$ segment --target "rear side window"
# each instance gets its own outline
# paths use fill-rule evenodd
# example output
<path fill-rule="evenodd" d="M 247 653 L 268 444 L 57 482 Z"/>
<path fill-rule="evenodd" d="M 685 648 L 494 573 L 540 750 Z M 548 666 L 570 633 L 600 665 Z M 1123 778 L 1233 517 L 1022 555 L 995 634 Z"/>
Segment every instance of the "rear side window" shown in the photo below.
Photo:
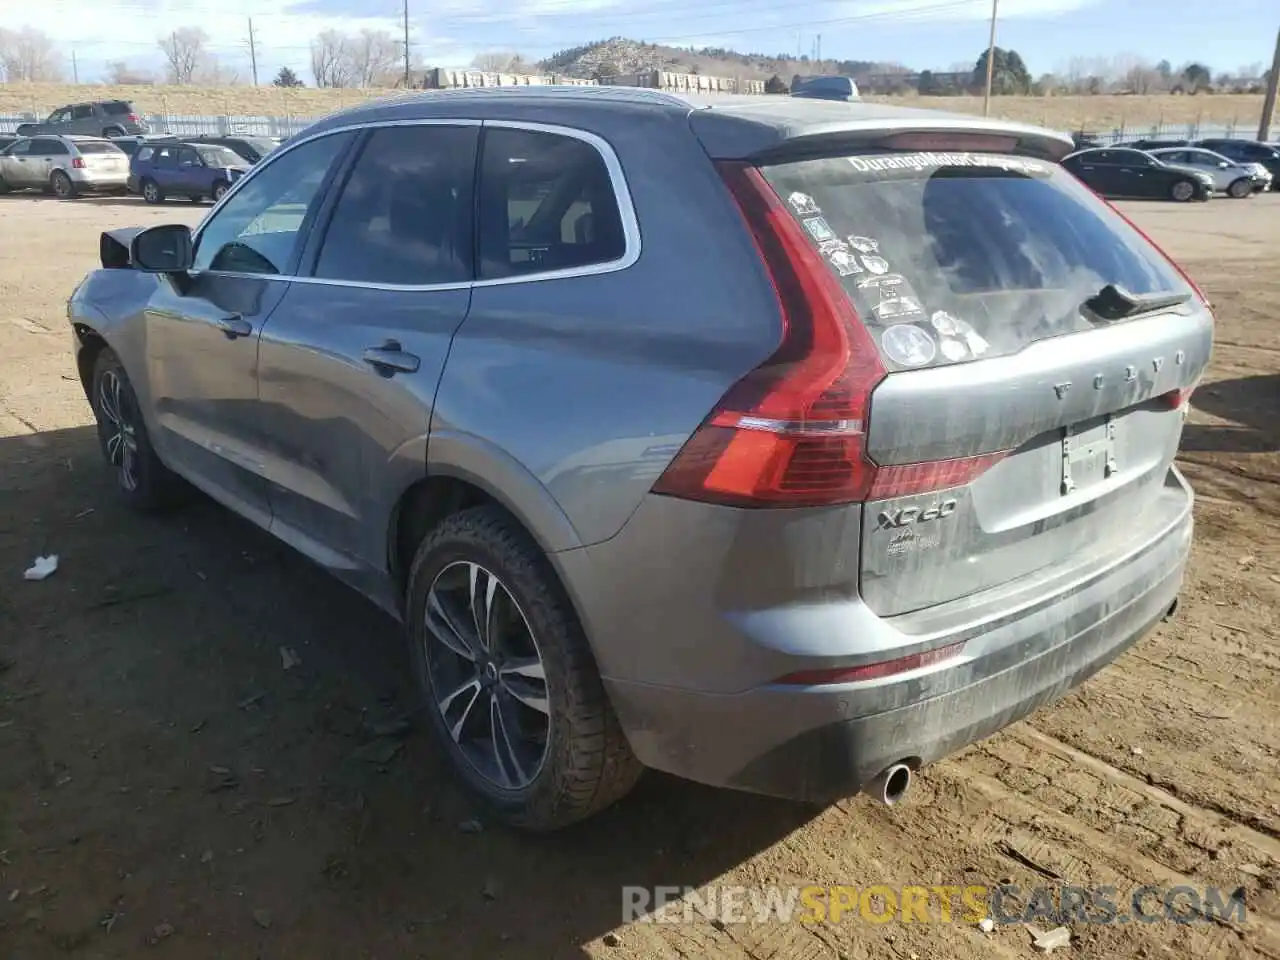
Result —
<path fill-rule="evenodd" d="M 122 152 L 117 146 L 111 143 L 104 141 L 78 141 L 76 144 L 77 150 L 82 154 L 89 154 L 102 153 L 113 154 Z"/>
<path fill-rule="evenodd" d="M 480 279 L 502 278 L 609 263 L 623 258 L 626 242 L 614 187 L 602 155 L 589 143 L 572 137 L 538 131 L 492 128 L 484 132 L 479 208 Z"/>
<path fill-rule="evenodd" d="M 1189 286 L 1149 243 L 1075 179 L 1048 161 L 992 154 L 960 153 L 880 153 L 794 162 L 766 168 L 762 171 L 834 272 L 893 368 L 921 366 L 1012 353 L 1035 341 L 1094 328 L 1080 307 L 1109 283 L 1133 293 L 1191 293 Z"/>
<path fill-rule="evenodd" d="M 117 101 L 103 103 L 102 105 L 104 112 L 111 115 L 127 115 L 134 112 L 132 105 L 127 102 Z"/>
<path fill-rule="evenodd" d="M 92 105 L 85 104 L 72 107 L 72 119 L 87 119 L 94 117 L 94 111 Z"/>
<path fill-rule="evenodd" d="M 314 275 L 322 278 L 393 285 L 420 285 L 465 282 L 472 279 L 473 184 L 479 128 L 424 125 L 377 129 L 370 135 L 340 195 L 320 251 Z"/>
<path fill-rule="evenodd" d="M 31 153 L 39 156 L 62 155 L 70 154 L 67 147 L 61 140 L 42 138 L 38 138 L 32 141 Z"/>

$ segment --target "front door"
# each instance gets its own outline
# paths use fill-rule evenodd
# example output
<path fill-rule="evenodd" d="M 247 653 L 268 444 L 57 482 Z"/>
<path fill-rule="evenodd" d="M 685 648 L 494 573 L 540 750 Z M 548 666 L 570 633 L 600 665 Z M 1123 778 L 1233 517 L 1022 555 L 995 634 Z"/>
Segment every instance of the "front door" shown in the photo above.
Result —
<path fill-rule="evenodd" d="M 35 182 L 33 171 L 33 161 L 30 155 L 32 140 L 20 140 L 15 142 L 6 154 L 0 161 L 0 172 L 8 185 L 15 187 L 32 186 Z"/>
<path fill-rule="evenodd" d="M 265 482 L 258 411 L 258 345 L 262 330 L 286 293 L 302 245 L 330 171 L 350 136 L 336 135 L 304 144 L 285 154 L 246 183 L 226 205 L 202 225 L 195 239 L 194 269 L 189 278 L 161 281 L 147 309 L 148 382 L 155 419 L 153 439 L 167 463 L 207 492 L 268 526 L 270 518 Z"/>
<path fill-rule="evenodd" d="M 207 178 L 207 172 L 195 149 L 191 147 L 183 146 L 177 150 L 177 170 L 174 191 L 194 196 L 207 193 L 211 190 L 211 186 L 205 182 Z"/>
<path fill-rule="evenodd" d="M 403 491 L 425 474 L 427 438 L 434 398 L 453 334 L 468 315 L 473 274 L 472 217 L 478 125 L 452 121 L 372 129 L 364 137 L 343 188 L 323 212 L 303 255 L 298 277 L 262 334 L 259 384 L 274 532 L 346 578 L 376 593 L 386 567 L 386 533 L 395 502 Z"/>

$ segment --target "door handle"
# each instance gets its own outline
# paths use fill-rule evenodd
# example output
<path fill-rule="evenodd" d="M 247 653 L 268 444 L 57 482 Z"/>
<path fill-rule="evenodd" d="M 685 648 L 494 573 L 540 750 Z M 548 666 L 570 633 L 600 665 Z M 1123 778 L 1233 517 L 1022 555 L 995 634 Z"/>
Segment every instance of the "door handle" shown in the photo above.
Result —
<path fill-rule="evenodd" d="M 403 351 L 400 343 L 395 340 L 387 340 L 381 346 L 366 348 L 361 356 L 365 362 L 373 366 L 381 373 L 389 375 L 399 372 L 414 373 L 420 368 L 420 357 Z"/>
<path fill-rule="evenodd" d="M 236 314 L 220 318 L 215 322 L 219 329 L 230 339 L 234 339 L 249 336 L 253 329 L 251 324 Z"/>

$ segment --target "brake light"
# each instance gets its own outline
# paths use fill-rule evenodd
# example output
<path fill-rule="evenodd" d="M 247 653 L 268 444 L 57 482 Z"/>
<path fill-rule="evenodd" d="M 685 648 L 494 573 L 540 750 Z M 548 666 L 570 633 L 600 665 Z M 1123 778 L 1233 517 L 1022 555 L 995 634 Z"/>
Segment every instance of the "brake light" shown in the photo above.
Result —
<path fill-rule="evenodd" d="M 1196 389 L 1196 385 L 1194 384 L 1189 386 L 1173 390 L 1161 395 L 1159 399 L 1164 402 L 1172 409 L 1179 410 L 1189 405 L 1191 397 Z"/>
<path fill-rule="evenodd" d="M 72 163 L 72 167 L 76 169 L 85 169 L 85 162 L 83 158 L 78 156 L 73 158 Z"/>
<path fill-rule="evenodd" d="M 849 667 L 802 671 L 785 675 L 774 682 L 780 684 L 809 686 L 863 681 L 881 678 L 936 664 L 958 655 L 964 645 L 964 641 L 890 660 Z"/>
<path fill-rule="evenodd" d="M 735 384 L 688 440 L 653 487 L 655 493 L 699 501 L 744 507 L 824 506 L 901 496 L 968 483 L 1004 454 L 941 462 L 881 467 L 868 458 L 865 447 L 870 395 L 886 374 L 876 346 L 844 292 L 800 226 L 756 168 L 740 163 L 719 164 L 720 173 L 740 210 L 772 282 L 783 318 L 783 341 L 767 361 Z"/>
<path fill-rule="evenodd" d="M 140 117 L 133 113 L 127 115 L 127 121 L 134 123 L 140 123 Z"/>

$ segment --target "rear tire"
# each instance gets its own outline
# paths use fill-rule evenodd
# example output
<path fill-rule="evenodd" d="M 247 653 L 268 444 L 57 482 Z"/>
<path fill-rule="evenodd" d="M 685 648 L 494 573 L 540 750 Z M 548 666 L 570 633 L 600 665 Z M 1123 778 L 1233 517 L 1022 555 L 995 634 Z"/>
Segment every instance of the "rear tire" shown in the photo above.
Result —
<path fill-rule="evenodd" d="M 406 616 L 412 658 L 431 729 L 466 791 L 494 818 L 533 832 L 552 831 L 593 815 L 629 793 L 644 770 L 632 753 L 607 697 L 581 625 L 548 560 L 529 535 L 502 509 L 485 505 L 446 517 L 420 544 L 410 572 Z"/>
<path fill-rule="evenodd" d="M 140 186 L 142 195 L 145 201 L 150 204 L 160 204 L 164 202 L 165 198 L 164 194 L 154 180 L 147 178 L 142 181 Z"/>
<path fill-rule="evenodd" d="M 1235 181 L 1229 185 L 1227 192 L 1230 197 L 1236 199 L 1243 199 L 1251 196 L 1254 192 L 1254 186 L 1251 180 L 1247 178 L 1242 178 Z"/>
<path fill-rule="evenodd" d="M 1188 202 L 1195 199 L 1197 193 L 1195 181 L 1184 179 L 1175 182 L 1170 189 L 1170 196 L 1173 201 L 1178 202 Z"/>
<path fill-rule="evenodd" d="M 50 178 L 50 187 L 57 198 L 64 200 L 75 199 L 78 193 L 76 186 L 67 174 L 60 170 L 55 170 Z"/>
<path fill-rule="evenodd" d="M 149 511 L 170 505 L 178 499 L 183 488 L 181 480 L 163 465 L 152 447 L 134 390 L 118 357 L 105 346 L 95 358 L 90 397 L 96 419 L 100 446 L 107 463 L 114 470 L 119 491 L 128 504 L 138 510 Z"/>
<path fill-rule="evenodd" d="M 230 187 L 229 183 L 225 181 L 219 181 L 214 185 L 211 196 L 214 203 L 219 202 Z"/>

